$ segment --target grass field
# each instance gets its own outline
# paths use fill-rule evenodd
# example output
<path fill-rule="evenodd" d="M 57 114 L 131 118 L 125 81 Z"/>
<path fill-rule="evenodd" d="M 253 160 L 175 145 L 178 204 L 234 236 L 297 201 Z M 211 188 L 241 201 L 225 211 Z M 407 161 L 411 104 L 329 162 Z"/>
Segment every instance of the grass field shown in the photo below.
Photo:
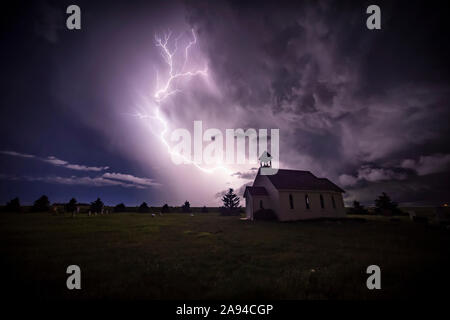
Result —
<path fill-rule="evenodd" d="M 450 232 L 446 229 L 414 223 L 403 217 L 397 222 L 383 217 L 369 218 L 365 221 L 318 221 L 287 223 L 242 221 L 235 217 L 221 217 L 214 213 L 194 215 L 170 214 L 154 217 L 148 214 L 114 214 L 92 217 L 81 215 L 75 218 L 46 214 L 5 214 L 0 214 L 0 253 L 3 270 L 2 291 L 11 298 L 58 299 L 256 299 L 264 298 L 285 299 L 321 299 L 426 298 L 438 297 L 450 282 Z M 382 273 L 382 290 L 369 291 L 366 287 L 366 267 L 372 264 L 380 265 Z M 66 287 L 66 267 L 73 264 L 79 265 L 82 272 L 82 289 L 69 291 Z"/>

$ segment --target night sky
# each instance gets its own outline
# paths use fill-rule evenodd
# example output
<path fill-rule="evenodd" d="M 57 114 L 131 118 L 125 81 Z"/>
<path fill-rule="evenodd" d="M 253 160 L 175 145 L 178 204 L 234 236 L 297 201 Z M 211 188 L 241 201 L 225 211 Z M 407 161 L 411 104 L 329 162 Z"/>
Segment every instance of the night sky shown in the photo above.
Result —
<path fill-rule="evenodd" d="M 439 205 L 450 201 L 450 146 L 449 142 L 450 82 L 448 13 L 441 3 L 430 1 L 273 1 L 19 1 L 1 7 L 1 35 L 0 184 L 0 204 L 18 196 L 23 204 L 29 204 L 44 193 L 54 202 L 66 202 L 73 196 L 80 202 L 90 202 L 99 196 L 107 204 L 137 205 L 144 201 L 152 205 L 179 205 L 188 200 L 195 206 L 219 204 L 221 193 L 231 186 L 240 192 L 255 176 L 254 165 L 231 166 L 232 174 L 222 172 L 206 173 L 189 164 L 175 165 L 160 138 L 162 124 L 151 118 L 156 87 L 167 78 L 167 65 L 154 38 L 171 32 L 172 39 L 178 38 L 180 48 L 187 45 L 195 33 L 197 41 L 191 48 L 186 70 L 207 69 L 207 76 L 197 75 L 176 82 L 178 92 L 161 103 L 161 113 L 171 130 L 178 128 L 192 129 L 194 120 L 202 120 L 205 128 L 280 128 L 280 167 L 310 171 L 320 177 L 328 178 L 347 191 L 344 198 L 348 205 L 355 199 L 370 205 L 383 190 L 402 205 Z M 65 9 L 72 3 L 81 7 L 82 30 L 67 30 Z M 382 13 L 382 30 L 366 29 L 366 7 L 378 3 Z"/>

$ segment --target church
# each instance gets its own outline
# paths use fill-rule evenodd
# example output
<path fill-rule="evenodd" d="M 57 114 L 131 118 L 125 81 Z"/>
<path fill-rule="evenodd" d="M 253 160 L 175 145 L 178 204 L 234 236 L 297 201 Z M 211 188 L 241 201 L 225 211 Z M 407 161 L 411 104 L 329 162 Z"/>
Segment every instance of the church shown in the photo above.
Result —
<path fill-rule="evenodd" d="M 261 167 L 256 176 L 252 186 L 247 186 L 244 193 L 244 197 L 246 201 L 246 217 L 250 220 L 255 220 L 267 218 L 268 208 L 275 214 L 275 218 L 281 221 L 289 221 L 322 218 L 337 218 L 345 216 L 345 209 L 342 195 L 345 191 L 340 188 L 329 180 L 325 178 L 319 178 L 308 171 L 279 169 L 277 173 L 273 175 L 261 175 Z"/>

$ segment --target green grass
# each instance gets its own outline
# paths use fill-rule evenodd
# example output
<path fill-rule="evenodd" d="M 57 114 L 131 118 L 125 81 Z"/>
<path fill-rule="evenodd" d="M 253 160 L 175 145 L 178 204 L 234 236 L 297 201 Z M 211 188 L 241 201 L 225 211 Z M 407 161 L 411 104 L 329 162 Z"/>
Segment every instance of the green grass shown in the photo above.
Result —
<path fill-rule="evenodd" d="M 450 232 L 442 228 L 413 223 L 406 218 L 394 222 L 382 217 L 371 218 L 366 221 L 318 221 L 287 223 L 242 221 L 235 217 L 220 217 L 215 213 L 190 215 L 174 214 L 152 217 L 148 214 L 132 214 L 128 213 L 89 217 L 82 215 L 75 218 L 45 214 L 0 214 L 0 256 L 4 268 L 2 290 L 12 298 L 61 299 L 73 298 L 86 299 L 112 298 L 117 299 L 254 299 L 264 298 L 285 299 L 362 299 L 385 298 L 417 298 L 437 296 L 450 282 Z M 382 272 L 382 290 L 369 291 L 366 287 L 366 267 L 372 264 L 380 265 Z M 82 272 L 82 290 L 66 290 L 66 267 L 72 264 L 80 265 Z"/>

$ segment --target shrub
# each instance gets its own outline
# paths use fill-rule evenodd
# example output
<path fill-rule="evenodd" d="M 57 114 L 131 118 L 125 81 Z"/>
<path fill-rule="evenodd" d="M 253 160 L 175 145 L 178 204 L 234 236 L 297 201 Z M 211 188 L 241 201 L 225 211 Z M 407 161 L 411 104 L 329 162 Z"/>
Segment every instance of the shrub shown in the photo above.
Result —
<path fill-rule="evenodd" d="M 187 213 L 191 212 L 190 205 L 191 204 L 187 201 L 186 200 L 183 206 L 182 204 L 182 212 Z"/>
<path fill-rule="evenodd" d="M 65 207 L 66 207 L 66 211 L 69 212 L 73 212 L 75 211 L 77 206 L 77 202 L 75 198 L 73 198 L 68 202 L 70 203 L 67 203 Z"/>
<path fill-rule="evenodd" d="M 6 208 L 4 208 L 6 212 L 21 212 L 22 208 L 21 209 L 20 201 L 18 197 L 17 197 L 7 202 L 5 207 Z"/>
<path fill-rule="evenodd" d="M 404 213 L 397 207 L 397 203 L 392 201 L 390 197 L 384 192 L 382 192 L 382 193 L 375 201 L 375 209 L 376 213 L 386 215 L 400 215 Z"/>
<path fill-rule="evenodd" d="M 49 211 L 50 209 L 50 203 L 48 198 L 45 194 L 35 201 L 32 207 L 32 211 L 35 212 L 42 212 Z"/>
<path fill-rule="evenodd" d="M 97 198 L 97 200 L 91 203 L 90 209 L 92 213 L 101 213 L 102 210 L 104 206 L 103 202 L 99 199 L 101 198 Z"/>
<path fill-rule="evenodd" d="M 274 211 L 270 209 L 259 209 L 258 211 L 254 212 L 253 216 L 254 220 L 277 220 L 277 217 Z"/>
<path fill-rule="evenodd" d="M 148 206 L 146 202 L 143 202 L 139 207 L 138 211 L 142 213 L 146 213 L 150 212 L 150 208 Z"/>
<path fill-rule="evenodd" d="M 122 203 L 119 204 L 114 207 L 114 212 L 125 212 L 126 210 L 126 206 Z"/>
<path fill-rule="evenodd" d="M 353 207 L 348 210 L 348 214 L 362 215 L 366 215 L 369 214 L 369 211 L 357 201 L 354 201 L 353 203 Z"/>

